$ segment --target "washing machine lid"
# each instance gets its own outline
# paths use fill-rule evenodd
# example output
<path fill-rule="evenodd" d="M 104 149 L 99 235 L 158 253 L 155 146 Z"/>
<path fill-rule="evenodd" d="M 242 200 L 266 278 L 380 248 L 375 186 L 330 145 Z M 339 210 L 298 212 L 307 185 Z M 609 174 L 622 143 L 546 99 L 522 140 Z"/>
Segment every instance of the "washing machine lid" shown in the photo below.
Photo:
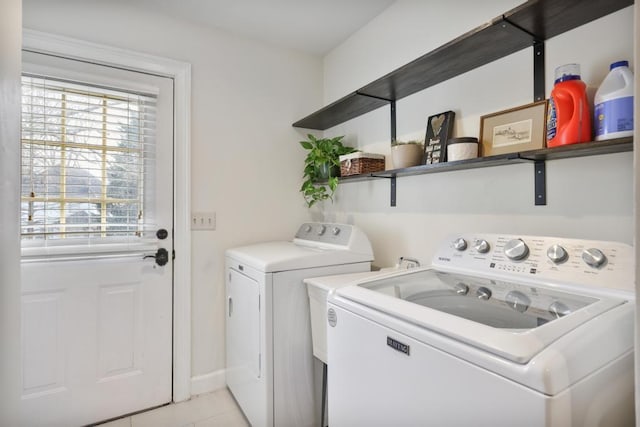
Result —
<path fill-rule="evenodd" d="M 304 245 L 287 241 L 276 241 L 255 244 L 227 250 L 227 256 L 262 272 L 276 272 L 327 266 L 366 262 L 371 262 L 373 258 L 372 253 L 361 253 L 344 248 L 319 245 Z"/>
<path fill-rule="evenodd" d="M 377 280 L 366 280 L 337 290 L 336 295 L 380 312 L 443 335 L 517 363 L 525 364 L 559 338 L 599 315 L 629 302 L 623 298 L 595 296 L 517 282 L 440 271 L 433 269 L 423 269 L 414 272 L 400 273 Z"/>

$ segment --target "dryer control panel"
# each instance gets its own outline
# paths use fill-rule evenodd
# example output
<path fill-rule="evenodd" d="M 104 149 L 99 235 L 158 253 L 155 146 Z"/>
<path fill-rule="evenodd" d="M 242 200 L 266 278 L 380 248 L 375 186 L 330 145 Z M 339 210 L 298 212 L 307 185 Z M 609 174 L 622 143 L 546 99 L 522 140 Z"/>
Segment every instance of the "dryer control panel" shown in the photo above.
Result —
<path fill-rule="evenodd" d="M 364 232 L 354 225 L 337 223 L 329 223 L 312 222 L 302 224 L 299 228 L 293 240 L 295 244 L 319 249 L 342 250 L 346 250 L 360 254 L 365 254 L 373 259 L 373 252 L 370 241 Z"/>
<path fill-rule="evenodd" d="M 317 242 L 334 244 L 338 245 L 347 246 L 349 242 L 353 228 L 353 226 L 345 224 L 321 223 L 304 223 L 299 228 L 295 236 L 296 239 L 300 240 L 304 240 L 312 242 Z"/>
<path fill-rule="evenodd" d="M 624 243 L 538 236 L 527 236 L 488 234 L 461 234 L 452 236 L 441 244 L 431 262 L 434 267 L 446 270 L 493 275 L 510 278 L 528 278 L 532 280 L 598 288 L 618 289 L 623 291 L 634 292 L 633 276 L 633 247 Z"/>

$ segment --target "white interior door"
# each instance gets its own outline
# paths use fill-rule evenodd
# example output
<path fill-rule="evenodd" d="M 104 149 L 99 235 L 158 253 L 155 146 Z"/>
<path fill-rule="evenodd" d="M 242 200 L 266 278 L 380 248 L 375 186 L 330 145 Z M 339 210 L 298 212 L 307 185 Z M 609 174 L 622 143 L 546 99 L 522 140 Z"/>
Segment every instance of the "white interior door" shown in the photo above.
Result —
<path fill-rule="evenodd" d="M 94 109 L 84 117 L 84 129 L 72 135 L 68 130 L 78 120 L 74 97 L 64 98 L 42 117 L 34 113 L 33 135 L 32 154 L 26 156 L 23 136 L 23 222 L 25 213 L 34 224 L 23 237 L 22 285 L 22 425 L 63 426 L 86 425 L 170 402 L 172 398 L 172 367 L 173 139 L 173 83 L 171 79 L 43 55 L 24 52 L 24 73 L 78 83 L 117 92 L 116 103 L 123 92 L 155 99 L 155 108 L 146 113 L 142 127 L 148 128 L 141 146 L 152 154 L 141 156 L 129 139 L 134 132 L 118 123 L 114 130 L 112 118 L 96 125 L 106 115 L 108 101 L 104 101 L 104 110 Z M 31 168 L 54 176 L 25 178 L 25 156 L 37 164 Z M 118 222 L 132 206 L 136 209 L 136 217 L 127 226 Z M 167 264 L 145 256 L 158 255 L 160 247 L 167 251 Z M 125 172 L 136 182 L 118 193 Z M 82 96 L 94 89 L 72 89 L 70 94 Z M 118 162 L 140 162 L 134 172 L 126 164 L 118 167 Z M 74 173 L 84 176 L 83 184 L 68 179 Z M 25 183 L 33 182 L 35 188 L 30 195 Z M 40 194 L 46 186 L 53 194 Z M 58 119 L 54 110 L 64 108 Z M 137 200 L 126 200 L 130 192 Z M 155 231 L 165 229 L 166 237 Z"/>

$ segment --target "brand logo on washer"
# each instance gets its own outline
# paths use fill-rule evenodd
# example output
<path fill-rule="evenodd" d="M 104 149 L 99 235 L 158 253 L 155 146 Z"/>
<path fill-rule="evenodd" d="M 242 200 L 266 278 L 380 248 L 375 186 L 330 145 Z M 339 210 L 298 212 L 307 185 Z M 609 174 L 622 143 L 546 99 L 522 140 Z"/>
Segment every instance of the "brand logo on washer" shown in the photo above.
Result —
<path fill-rule="evenodd" d="M 446 257 L 438 257 L 438 260 L 447 262 L 451 262 L 451 259 Z"/>
<path fill-rule="evenodd" d="M 327 314 L 328 322 L 331 327 L 335 327 L 337 323 L 337 315 L 334 309 L 333 308 L 329 308 Z"/>
<path fill-rule="evenodd" d="M 394 349 L 395 350 L 403 353 L 409 356 L 410 354 L 410 346 L 400 342 L 390 337 L 387 337 L 387 345 Z"/>

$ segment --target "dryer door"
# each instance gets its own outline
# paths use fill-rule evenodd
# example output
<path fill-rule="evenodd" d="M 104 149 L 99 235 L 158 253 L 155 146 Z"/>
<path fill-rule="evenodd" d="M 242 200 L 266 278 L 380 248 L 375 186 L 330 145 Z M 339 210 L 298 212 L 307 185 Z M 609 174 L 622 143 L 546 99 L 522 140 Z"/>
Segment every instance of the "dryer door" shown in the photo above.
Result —
<path fill-rule="evenodd" d="M 227 315 L 226 329 L 227 341 L 227 368 L 228 382 L 230 386 L 236 385 L 241 387 L 252 383 L 261 377 L 260 348 L 260 332 L 261 328 L 260 319 L 260 299 L 259 284 L 253 279 L 233 269 L 229 269 L 227 280 L 227 305 L 226 309 Z"/>

